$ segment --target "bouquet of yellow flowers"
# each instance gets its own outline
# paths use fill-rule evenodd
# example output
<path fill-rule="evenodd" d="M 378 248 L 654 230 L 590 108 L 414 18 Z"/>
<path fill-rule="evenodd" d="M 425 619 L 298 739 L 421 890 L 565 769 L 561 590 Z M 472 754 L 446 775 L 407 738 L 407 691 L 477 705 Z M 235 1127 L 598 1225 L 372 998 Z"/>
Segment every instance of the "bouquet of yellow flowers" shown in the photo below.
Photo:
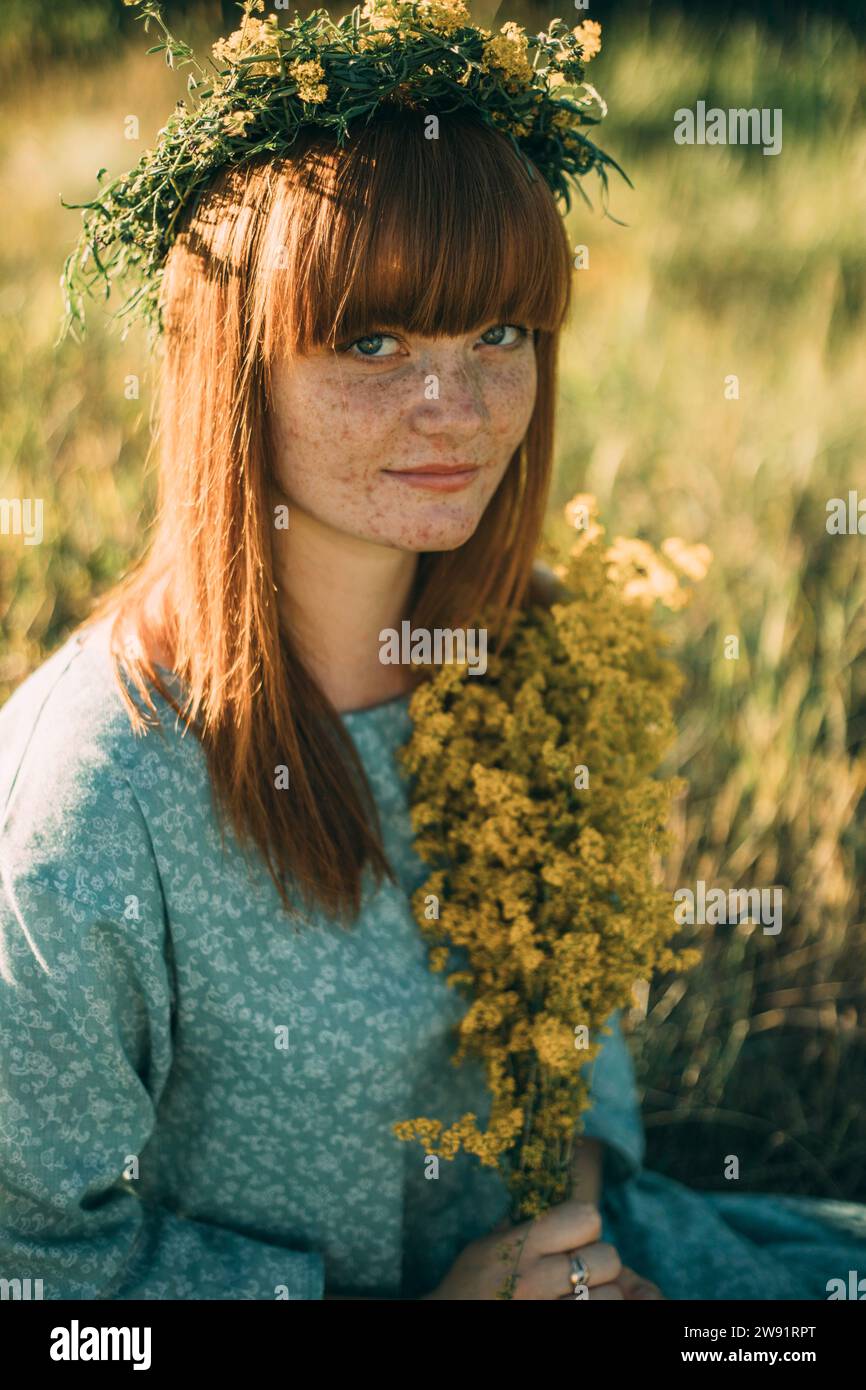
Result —
<path fill-rule="evenodd" d="M 466 665 L 445 665 L 412 698 L 413 734 L 400 757 L 412 778 L 412 817 L 417 851 L 432 871 L 413 899 L 413 911 L 430 949 L 429 964 L 471 1001 L 459 1027 L 454 1065 L 471 1056 L 482 1059 L 493 1108 L 485 1131 L 470 1112 L 445 1131 L 437 1119 L 408 1119 L 393 1126 L 398 1139 L 421 1141 L 427 1152 L 450 1160 L 461 1148 L 501 1171 L 511 1196 L 513 1220 L 532 1217 L 568 1196 L 572 1147 L 589 1089 L 581 1069 L 600 1049 L 590 1038 L 617 1009 L 629 1003 L 634 985 L 658 970 L 682 970 L 694 964 L 699 953 L 670 948 L 676 928 L 670 895 L 658 883 L 671 799 L 686 783 L 654 775 L 673 733 L 672 702 L 683 681 L 679 669 L 659 651 L 666 640 L 651 622 L 655 598 L 674 608 L 688 600 L 679 575 L 699 578 L 710 558 L 706 547 L 666 540 L 662 560 L 646 542 L 617 540 L 606 550 L 592 497 L 577 497 L 565 511 L 583 532 L 558 574 L 565 588 L 563 601 L 528 609 L 490 663 L 484 682 L 468 678 Z"/>

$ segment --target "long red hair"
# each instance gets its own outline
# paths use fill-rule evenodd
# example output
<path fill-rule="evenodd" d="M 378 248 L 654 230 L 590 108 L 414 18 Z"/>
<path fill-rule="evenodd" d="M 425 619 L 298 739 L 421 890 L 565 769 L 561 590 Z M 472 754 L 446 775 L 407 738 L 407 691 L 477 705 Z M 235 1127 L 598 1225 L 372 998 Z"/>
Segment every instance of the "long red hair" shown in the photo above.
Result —
<path fill-rule="evenodd" d="M 284 158 L 259 157 L 223 172 L 188 218 L 169 255 L 162 287 L 164 346 L 158 397 L 160 456 L 157 517 L 150 546 L 131 572 L 100 599 L 84 627 L 112 614 L 111 647 L 117 683 L 136 732 L 157 721 L 143 714 L 126 689 L 127 675 L 156 716 L 148 685 L 160 691 L 202 742 L 217 803 L 243 845 L 259 848 L 287 910 L 317 905 L 347 921 L 358 915 L 363 866 L 392 877 L 361 762 L 341 720 L 305 667 L 278 614 L 271 546 L 269 423 L 270 368 L 279 355 L 361 337 L 373 322 L 388 322 L 420 335 L 460 335 L 494 322 L 520 322 L 535 328 L 538 394 L 527 432 L 472 538 L 451 552 L 421 554 L 408 617 L 415 628 L 468 626 L 481 610 L 503 613 L 503 634 L 532 591 L 532 567 L 543 523 L 552 459 L 557 348 L 570 300 L 571 256 L 561 214 L 540 175 L 531 181 L 508 139 L 465 114 L 441 116 L 438 139 L 426 139 L 422 116 L 387 110 L 353 135 L 342 149 L 321 131 L 305 130 Z M 129 632 L 156 634 L 185 690 L 181 705 L 166 688 L 144 644 L 129 642 Z M 288 767 L 290 793 L 275 786 L 275 766 Z M 145 616 L 160 594 L 156 627 Z"/>

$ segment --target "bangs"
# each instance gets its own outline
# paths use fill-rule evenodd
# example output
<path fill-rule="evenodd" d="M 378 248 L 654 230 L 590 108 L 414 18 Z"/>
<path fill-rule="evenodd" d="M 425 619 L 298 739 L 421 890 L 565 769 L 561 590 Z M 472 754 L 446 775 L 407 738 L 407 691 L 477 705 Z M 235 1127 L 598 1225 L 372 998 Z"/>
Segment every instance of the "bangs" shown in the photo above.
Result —
<path fill-rule="evenodd" d="M 265 349 L 302 353 L 384 329 L 399 329 L 425 336 L 459 335 L 496 323 L 513 322 L 552 333 L 558 332 L 570 306 L 571 254 L 561 215 L 541 174 L 531 177 L 507 138 L 465 113 L 440 117 L 438 139 L 425 138 L 425 117 L 401 112 L 382 116 L 352 135 L 343 149 L 312 135 L 300 156 L 281 162 L 259 253 L 270 267 L 268 302 L 262 306 L 266 326 Z"/>

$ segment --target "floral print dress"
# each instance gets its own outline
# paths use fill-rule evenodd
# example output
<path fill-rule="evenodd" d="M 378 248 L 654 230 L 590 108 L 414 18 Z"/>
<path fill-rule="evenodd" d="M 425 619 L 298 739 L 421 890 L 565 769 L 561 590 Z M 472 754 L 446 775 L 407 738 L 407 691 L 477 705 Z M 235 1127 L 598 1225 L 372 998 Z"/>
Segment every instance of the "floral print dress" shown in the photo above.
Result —
<path fill-rule="evenodd" d="M 134 736 L 115 685 L 104 623 L 71 638 L 18 688 L 0 712 L 0 1279 L 39 1280 L 48 1299 L 319 1299 L 327 1292 L 413 1300 L 435 1287 L 466 1243 L 488 1232 L 507 1212 L 508 1200 L 497 1173 L 462 1153 L 432 1176 L 421 1145 L 395 1139 L 391 1124 L 424 1113 L 451 1122 L 470 1109 L 486 1122 L 490 1105 L 478 1062 L 452 1067 L 453 1029 L 466 1006 L 432 971 L 408 901 L 428 872 L 413 851 L 407 789 L 394 756 L 412 731 L 406 697 L 342 716 L 370 779 L 396 884 L 366 878 L 362 911 L 349 931 L 320 913 L 290 923 L 263 863 L 219 828 L 202 749 L 160 700 L 165 732 Z M 643 1168 L 644 1141 L 630 1055 L 616 1016 L 590 1074 L 592 1104 L 583 1129 L 604 1143 L 603 1237 L 670 1298 L 826 1298 L 828 1280 L 866 1274 L 866 1207 L 854 1203 L 695 1191 Z"/>

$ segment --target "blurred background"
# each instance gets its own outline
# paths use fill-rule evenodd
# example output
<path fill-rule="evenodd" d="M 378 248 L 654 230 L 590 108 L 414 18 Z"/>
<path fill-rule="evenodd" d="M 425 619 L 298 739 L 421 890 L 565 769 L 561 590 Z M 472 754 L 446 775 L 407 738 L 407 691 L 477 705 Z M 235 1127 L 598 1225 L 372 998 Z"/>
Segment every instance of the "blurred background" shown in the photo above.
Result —
<path fill-rule="evenodd" d="M 587 74 L 611 105 L 598 140 L 630 172 L 635 188 L 613 179 L 609 207 L 623 227 L 576 202 L 567 224 L 573 245 L 589 247 L 589 267 L 575 274 L 576 305 L 562 348 L 557 478 L 549 517 L 552 546 L 568 543 L 559 508 L 577 490 L 596 494 L 608 535 L 706 542 L 715 560 L 687 610 L 659 615 L 688 674 L 676 743 L 665 769 L 689 779 L 689 795 L 677 804 L 668 885 L 783 886 L 785 917 L 778 937 L 750 925 L 695 928 L 705 960 L 690 976 L 658 981 L 629 1021 L 647 1129 L 647 1165 L 698 1187 L 723 1189 L 724 1155 L 740 1156 L 740 1189 L 866 1199 L 866 925 L 864 921 L 866 746 L 866 537 L 826 533 L 827 501 L 866 487 L 866 25 L 860 0 L 829 5 L 593 3 L 587 8 L 488 1 L 472 6 L 474 20 L 494 28 L 510 18 L 535 31 L 559 17 L 601 21 L 603 47 Z M 0 42 L 0 203 L 3 213 L 0 289 L 0 497 L 43 497 L 45 541 L 28 547 L 18 535 L 0 535 L 0 702 L 53 649 L 144 546 L 154 498 L 154 472 L 148 461 L 149 351 L 140 329 L 122 342 L 97 308 L 86 343 L 55 346 L 61 311 L 59 275 L 80 218 L 59 204 L 91 196 L 98 167 L 122 173 L 154 139 L 186 81 L 145 50 L 141 26 L 118 0 L 48 6 L 4 0 Z M 783 109 L 783 152 L 765 157 L 757 146 L 676 146 L 673 111 L 713 105 Z M 167 2 L 175 33 L 201 45 L 237 26 L 234 4 Z M 739 659 L 723 655 L 727 636 L 739 637 Z M 725 378 L 739 378 L 739 399 L 726 399 Z M 140 139 L 127 139 L 130 115 L 138 118 Z"/>

